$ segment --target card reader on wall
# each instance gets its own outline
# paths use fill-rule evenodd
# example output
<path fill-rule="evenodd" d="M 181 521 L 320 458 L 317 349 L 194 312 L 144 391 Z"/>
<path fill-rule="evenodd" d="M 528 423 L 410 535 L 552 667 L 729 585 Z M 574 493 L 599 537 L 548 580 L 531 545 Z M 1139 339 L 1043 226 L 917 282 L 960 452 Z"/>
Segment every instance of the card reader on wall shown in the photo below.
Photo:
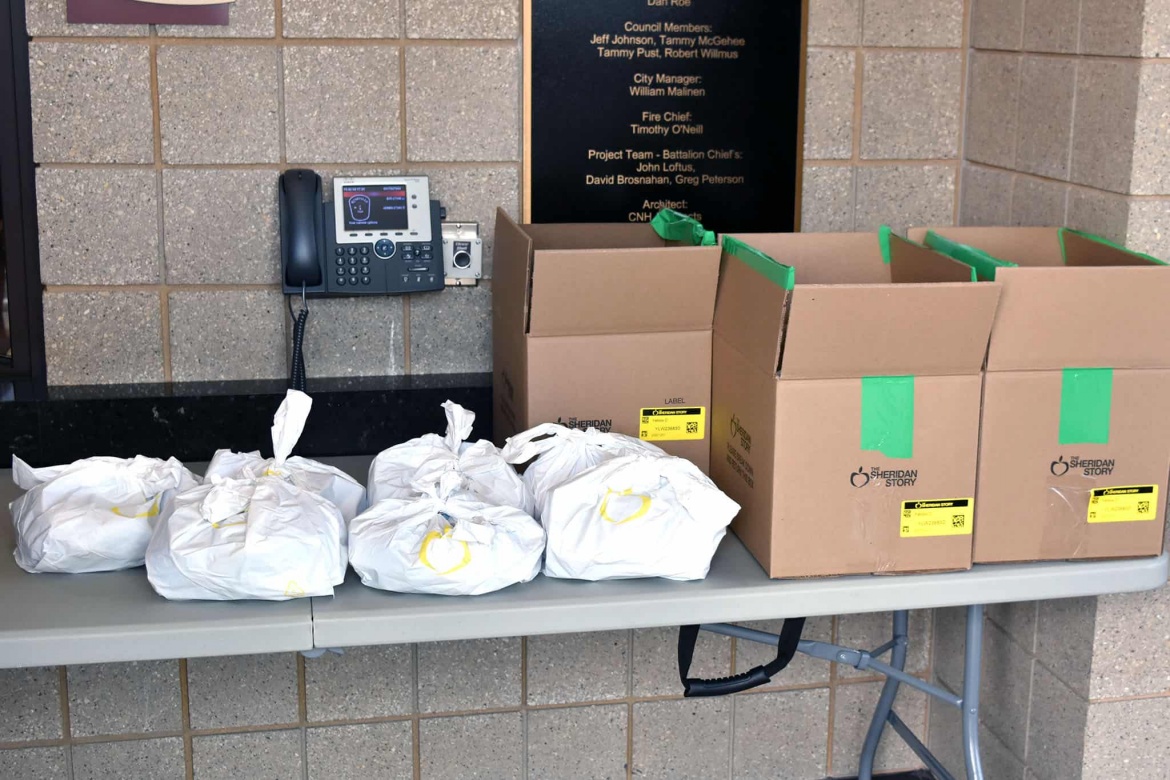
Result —
<path fill-rule="evenodd" d="M 279 186 L 282 282 L 284 294 L 312 297 L 399 294 L 443 289 L 445 284 L 441 224 L 444 209 L 438 201 L 430 199 L 427 176 L 338 177 L 333 180 L 333 202 L 323 202 L 321 177 L 308 169 L 294 169 L 281 174 Z"/>

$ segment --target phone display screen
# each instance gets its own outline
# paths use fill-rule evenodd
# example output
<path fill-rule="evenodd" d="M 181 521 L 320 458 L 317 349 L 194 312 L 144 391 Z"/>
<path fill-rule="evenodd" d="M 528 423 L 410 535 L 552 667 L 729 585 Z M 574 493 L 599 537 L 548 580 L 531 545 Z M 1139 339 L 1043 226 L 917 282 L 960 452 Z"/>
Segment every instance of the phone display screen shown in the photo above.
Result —
<path fill-rule="evenodd" d="M 406 184 L 386 184 L 346 185 L 342 187 L 344 231 L 377 230 L 405 230 L 408 226 L 408 200 Z"/>

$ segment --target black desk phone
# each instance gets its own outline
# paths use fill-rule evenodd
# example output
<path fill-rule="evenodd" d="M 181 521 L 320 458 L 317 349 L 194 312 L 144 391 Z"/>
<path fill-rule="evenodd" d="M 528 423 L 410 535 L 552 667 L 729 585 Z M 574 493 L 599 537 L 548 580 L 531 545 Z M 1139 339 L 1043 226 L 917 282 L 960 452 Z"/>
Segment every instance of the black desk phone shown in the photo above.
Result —
<path fill-rule="evenodd" d="M 443 289 L 445 283 L 442 246 L 442 205 L 429 197 L 429 182 L 426 176 L 338 177 L 333 180 L 333 202 L 323 202 L 321 177 L 310 169 L 292 169 L 281 175 L 279 185 L 282 281 L 284 294 L 310 297 L 397 294 Z"/>

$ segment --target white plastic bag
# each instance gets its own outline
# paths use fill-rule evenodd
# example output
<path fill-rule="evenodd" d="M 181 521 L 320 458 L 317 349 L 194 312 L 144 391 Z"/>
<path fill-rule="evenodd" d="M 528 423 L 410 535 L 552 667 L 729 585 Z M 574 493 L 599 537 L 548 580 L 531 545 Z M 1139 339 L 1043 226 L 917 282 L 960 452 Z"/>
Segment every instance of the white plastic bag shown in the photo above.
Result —
<path fill-rule="evenodd" d="M 549 536 L 544 571 L 547 576 L 591 580 L 640 577 L 662 577 L 677 580 L 701 579 L 707 575 L 711 560 L 739 506 L 724 494 L 696 466 L 681 457 L 632 455 L 609 460 L 551 491 L 542 521 Z"/>
<path fill-rule="evenodd" d="M 558 486 L 567 482 L 583 472 L 613 458 L 625 455 L 644 455 L 665 456 L 665 452 L 653 444 L 626 435 L 602 432 L 592 427 L 585 430 L 572 429 L 556 423 L 544 423 L 509 438 L 500 452 L 507 462 L 517 465 L 530 462 L 521 477 L 534 495 L 538 519 L 542 515 L 549 493 Z"/>
<path fill-rule="evenodd" d="M 346 568 L 345 523 L 338 508 L 331 502 L 276 476 L 263 476 L 258 479 L 232 479 L 220 478 L 177 496 L 169 513 L 163 516 L 146 552 L 147 577 L 157 593 L 169 599 L 184 600 L 196 599 L 217 600 L 251 599 L 284 600 L 295 597 L 332 595 L 334 586 L 343 582 Z"/>
<path fill-rule="evenodd" d="M 377 503 L 349 524 L 349 561 L 366 586 L 403 593 L 426 593 L 448 595 L 478 595 L 530 580 L 539 572 L 546 535 L 537 520 L 515 508 L 491 505 L 456 487 L 462 480 L 448 472 L 438 488 L 426 485 L 427 495 L 410 499 L 388 499 Z"/>
<path fill-rule="evenodd" d="M 303 429 L 312 405 L 311 397 L 301 392 L 290 389 L 275 416 L 272 431 L 274 457 L 270 459 L 263 458 L 258 451 L 239 453 L 224 449 L 214 454 L 204 475 L 208 482 L 218 478 L 255 480 L 263 476 L 278 476 L 305 490 L 319 495 L 337 506 L 345 520 L 350 520 L 365 508 L 366 490 L 360 483 L 339 469 L 314 460 L 290 455 Z"/>
<path fill-rule="evenodd" d="M 147 576 L 156 591 L 169 599 L 258 599 L 279 600 L 307 596 L 332 595 L 333 587 L 343 581 L 347 569 L 345 511 L 357 514 L 364 500 L 364 490 L 353 480 L 336 469 L 305 459 L 287 457 L 299 437 L 311 406 L 311 398 L 291 389 L 275 416 L 272 431 L 275 458 L 266 461 L 256 453 L 217 452 L 209 466 L 205 485 L 176 496 L 170 511 L 163 514 L 146 551 Z"/>
<path fill-rule="evenodd" d="M 14 455 L 12 467 L 15 484 L 28 491 L 9 505 L 18 541 L 13 555 L 20 567 L 29 572 L 84 573 L 124 569 L 143 565 L 145 552 L 157 517 L 164 511 L 174 492 L 195 487 L 201 481 L 176 459 L 93 457 L 62 465 L 33 469 Z"/>
<path fill-rule="evenodd" d="M 512 466 L 500 456 L 500 451 L 489 441 L 483 440 L 470 444 L 465 441 L 470 436 L 475 414 L 450 400 L 442 403 L 448 422 L 446 435 L 427 434 L 383 451 L 372 461 L 368 481 L 370 506 L 389 498 L 408 499 L 420 495 L 417 485 L 424 484 L 437 485 L 444 473 L 454 472 L 465 478 L 464 488 L 491 505 L 516 508 L 529 515 L 533 515 L 535 504 L 531 492 Z"/>

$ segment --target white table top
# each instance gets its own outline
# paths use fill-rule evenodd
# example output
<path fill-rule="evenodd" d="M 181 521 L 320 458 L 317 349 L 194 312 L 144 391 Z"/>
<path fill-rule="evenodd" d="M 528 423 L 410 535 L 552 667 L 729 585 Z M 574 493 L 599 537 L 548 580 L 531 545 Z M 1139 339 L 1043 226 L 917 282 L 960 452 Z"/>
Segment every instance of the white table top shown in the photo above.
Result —
<path fill-rule="evenodd" d="M 0 668 L 293 651 L 332 647 L 607 630 L 707 622 L 724 622 L 1071 597 L 1153 589 L 1168 581 L 1169 557 L 1111 561 L 982 566 L 966 572 L 802 580 L 770 580 L 738 540 L 729 535 L 718 551 L 708 578 L 695 583 L 647 579 L 588 583 L 544 578 L 480 597 L 413 596 L 387 593 L 363 587 L 352 572 L 333 597 L 274 602 L 169 602 L 151 591 L 144 569 L 85 575 L 29 574 L 19 569 L 10 553 L 14 546 L 11 522 L 5 515 L 0 525 Z M 19 493 L 7 470 L 0 470 L 0 503 L 6 516 L 6 504 Z M 329 459 L 355 476 L 362 477 L 369 457 Z"/>

